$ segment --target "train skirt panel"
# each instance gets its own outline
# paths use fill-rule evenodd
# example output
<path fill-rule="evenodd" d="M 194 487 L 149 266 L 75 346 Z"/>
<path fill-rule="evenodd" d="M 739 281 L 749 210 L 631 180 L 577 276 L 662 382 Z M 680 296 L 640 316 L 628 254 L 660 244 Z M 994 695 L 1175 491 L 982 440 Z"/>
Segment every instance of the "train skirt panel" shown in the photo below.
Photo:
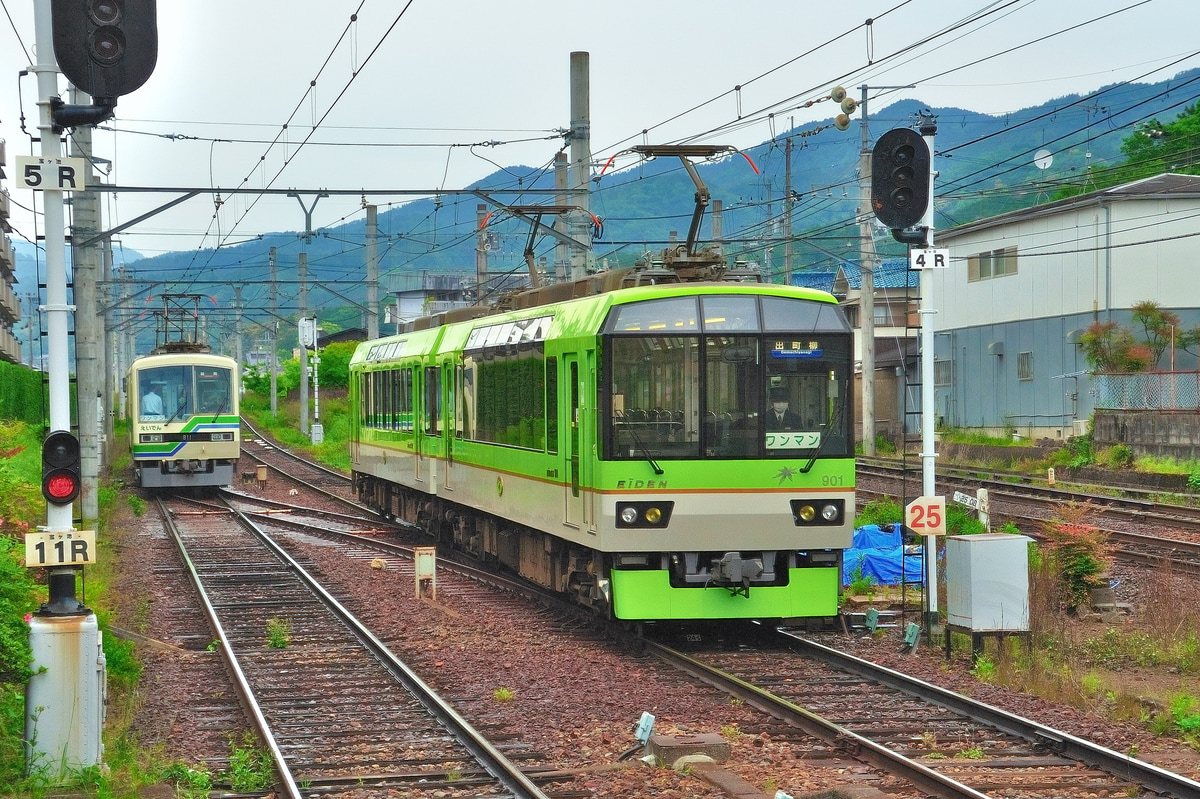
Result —
<path fill-rule="evenodd" d="M 668 570 L 638 570 L 616 569 L 611 572 L 612 610 L 616 618 L 629 621 L 648 620 L 685 620 L 727 618 L 755 619 L 767 618 L 832 617 L 837 616 L 840 578 L 840 560 L 825 566 L 788 569 L 786 585 L 751 586 L 747 592 L 739 592 L 726 586 L 706 585 L 684 588 L 673 586 Z"/>

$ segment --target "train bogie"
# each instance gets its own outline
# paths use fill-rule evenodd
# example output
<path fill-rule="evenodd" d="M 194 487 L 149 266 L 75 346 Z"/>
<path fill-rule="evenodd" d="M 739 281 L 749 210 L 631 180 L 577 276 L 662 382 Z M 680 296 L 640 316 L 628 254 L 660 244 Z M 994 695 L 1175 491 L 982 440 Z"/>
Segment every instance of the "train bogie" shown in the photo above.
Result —
<path fill-rule="evenodd" d="M 850 329 L 832 297 L 821 292 L 748 284 L 681 284 L 630 289 L 456 323 L 363 344 L 351 364 L 352 461 L 360 497 L 389 515 L 422 524 L 439 538 L 623 620 L 732 618 L 831 617 L 837 613 L 842 549 L 850 546 L 854 511 Z"/>

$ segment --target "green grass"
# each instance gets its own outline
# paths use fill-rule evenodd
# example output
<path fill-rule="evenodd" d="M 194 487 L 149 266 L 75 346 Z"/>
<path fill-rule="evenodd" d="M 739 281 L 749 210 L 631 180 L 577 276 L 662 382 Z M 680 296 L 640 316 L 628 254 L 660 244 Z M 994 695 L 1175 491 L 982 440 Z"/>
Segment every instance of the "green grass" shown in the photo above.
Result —
<path fill-rule="evenodd" d="M 278 413 L 271 416 L 269 398 L 247 392 L 241 403 L 241 412 L 265 435 L 299 451 L 304 452 L 326 465 L 346 471 L 350 470 L 349 443 L 350 428 L 348 404 L 345 398 L 321 399 L 321 421 L 324 439 L 321 445 L 313 445 L 309 437 L 299 430 L 299 405 L 295 402 L 278 402 Z"/>

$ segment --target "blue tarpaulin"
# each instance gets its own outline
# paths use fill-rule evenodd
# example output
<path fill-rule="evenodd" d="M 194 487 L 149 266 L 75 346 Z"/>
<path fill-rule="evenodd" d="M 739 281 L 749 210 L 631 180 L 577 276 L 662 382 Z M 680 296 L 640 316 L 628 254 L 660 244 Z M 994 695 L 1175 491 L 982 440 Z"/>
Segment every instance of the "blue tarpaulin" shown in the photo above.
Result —
<path fill-rule="evenodd" d="M 920 549 L 910 548 L 910 554 L 905 554 L 900 530 L 897 524 L 887 531 L 876 525 L 867 525 L 854 531 L 853 547 L 844 551 L 843 560 L 843 582 L 847 586 L 859 577 L 870 578 L 878 585 L 898 585 L 903 582 L 921 584 L 923 567 L 923 556 Z"/>

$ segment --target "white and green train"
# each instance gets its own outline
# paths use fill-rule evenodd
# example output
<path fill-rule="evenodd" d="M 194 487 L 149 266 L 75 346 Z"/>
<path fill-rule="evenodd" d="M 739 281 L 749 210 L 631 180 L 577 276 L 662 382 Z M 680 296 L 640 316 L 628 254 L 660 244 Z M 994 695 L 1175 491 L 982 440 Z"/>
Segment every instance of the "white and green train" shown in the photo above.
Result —
<path fill-rule="evenodd" d="M 837 615 L 842 550 L 851 544 L 854 504 L 852 331 L 833 296 L 819 291 L 758 283 L 709 282 L 638 286 L 555 302 L 538 297 L 526 308 L 491 314 L 480 308 L 416 322 L 416 330 L 360 344 L 351 364 L 351 460 L 357 494 L 384 515 L 422 525 L 439 541 L 505 567 L 620 620 L 831 618 Z"/>
<path fill-rule="evenodd" d="M 226 486 L 232 483 L 240 452 L 240 434 L 238 372 L 234 359 L 205 352 L 186 351 L 160 352 L 136 359 L 128 371 L 126 381 L 129 445 L 137 482 L 141 487 L 170 489 Z"/>

